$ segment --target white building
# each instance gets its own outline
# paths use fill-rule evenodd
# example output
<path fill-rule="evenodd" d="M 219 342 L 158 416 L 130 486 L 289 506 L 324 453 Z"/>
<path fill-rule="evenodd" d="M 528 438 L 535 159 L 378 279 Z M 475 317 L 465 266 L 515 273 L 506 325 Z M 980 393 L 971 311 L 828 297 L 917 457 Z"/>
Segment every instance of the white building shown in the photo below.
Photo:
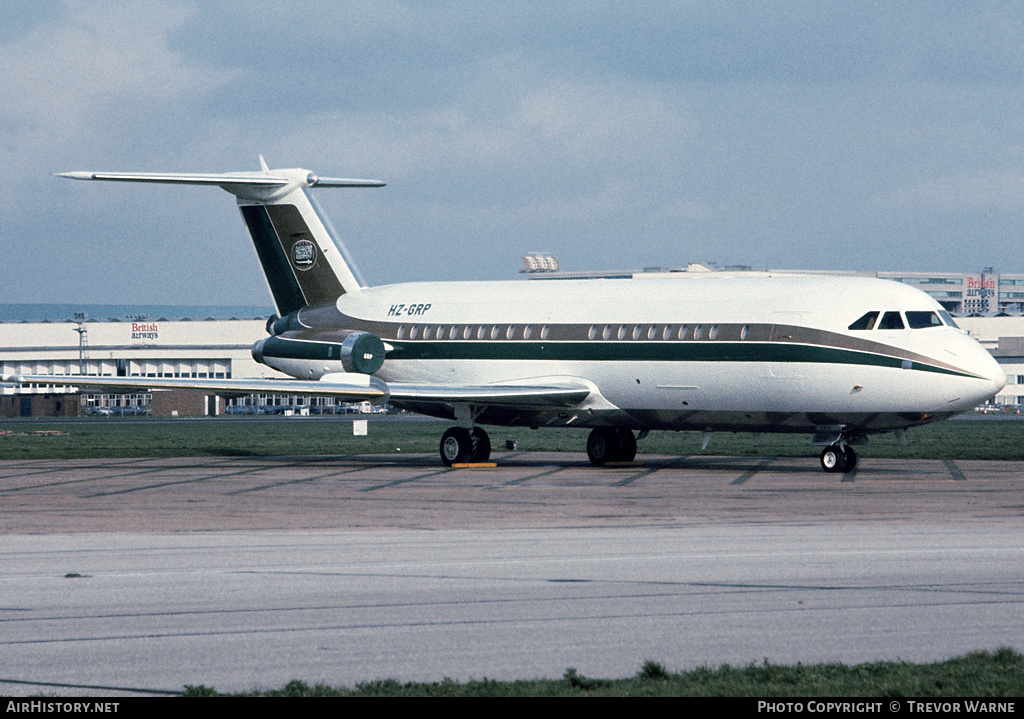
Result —
<path fill-rule="evenodd" d="M 995 397 L 995 404 L 1002 406 L 1024 406 L 1024 317 L 1008 316 L 995 316 L 991 317 L 956 317 L 957 324 L 988 349 L 997 360 L 1007 376 L 1007 383 L 1003 390 Z"/>
<path fill-rule="evenodd" d="M 137 321 L 31 322 L 0 323 L 0 376 L 31 374 L 88 374 L 105 376 L 190 377 L 211 378 L 254 377 L 284 377 L 279 373 L 252 360 L 251 347 L 255 341 L 266 336 L 265 320 L 147 320 Z M 0 387 L 0 415 L 12 416 L 77 414 L 59 396 L 71 394 L 66 387 Z M 86 394 L 81 404 L 82 412 L 150 408 L 151 395 L 110 395 Z M 224 409 L 215 401 L 198 412 L 194 404 L 183 410 L 182 414 L 217 414 Z"/>

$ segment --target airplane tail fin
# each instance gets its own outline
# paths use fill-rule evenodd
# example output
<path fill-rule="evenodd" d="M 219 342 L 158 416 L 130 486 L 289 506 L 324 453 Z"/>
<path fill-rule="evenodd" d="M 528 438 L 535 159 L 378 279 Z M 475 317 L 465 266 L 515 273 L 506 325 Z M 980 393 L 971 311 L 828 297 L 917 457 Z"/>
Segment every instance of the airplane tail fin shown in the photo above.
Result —
<path fill-rule="evenodd" d="M 236 196 L 240 210 L 248 228 L 279 314 L 283 317 L 305 306 L 333 302 L 341 294 L 359 291 L 365 284 L 348 252 L 309 190 L 314 187 L 380 187 L 385 185 L 380 181 L 320 177 L 305 169 L 270 170 L 260 156 L 261 171 L 251 173 L 200 174 L 72 172 L 57 174 L 71 179 L 150 183 L 216 185 Z"/>

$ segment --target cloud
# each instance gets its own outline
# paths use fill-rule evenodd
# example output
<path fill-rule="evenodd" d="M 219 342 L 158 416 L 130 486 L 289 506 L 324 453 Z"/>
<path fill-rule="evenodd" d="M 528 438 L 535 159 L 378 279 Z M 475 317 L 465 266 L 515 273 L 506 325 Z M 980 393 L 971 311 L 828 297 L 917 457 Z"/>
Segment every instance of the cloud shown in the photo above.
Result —
<path fill-rule="evenodd" d="M 168 123 L 181 122 L 194 98 L 224 86 L 233 76 L 232 71 L 199 65 L 168 47 L 168 34 L 187 20 L 194 10 L 185 4 L 147 1 L 124 3 L 71 3 L 49 23 L 38 23 L 27 32 L 0 45 L 0 126 L 4 129 L 3 164 L 28 173 L 27 162 L 44 166 L 54 158 L 78 154 L 125 156 L 138 156 L 138 139 Z"/>
<path fill-rule="evenodd" d="M 221 171 L 252 169 L 260 152 L 272 166 L 303 166 L 327 176 L 373 177 L 389 182 L 384 190 L 317 192 L 371 281 L 509 277 L 521 252 L 550 248 L 569 267 L 605 268 L 702 260 L 830 269 L 889 269 L 898 244 L 902 266 L 932 259 L 936 227 L 953 243 L 958 234 L 985 235 L 988 210 L 1003 213 L 996 234 L 1010 238 L 1022 221 L 1024 16 L 1003 0 L 874 3 L 783 0 L 776 2 L 523 2 L 512 4 L 370 0 L 292 5 L 254 0 L 241 10 L 236 2 L 75 2 L 35 2 L 25 14 L 0 11 L 0 158 L 5 196 L 0 221 L 15 245 L 8 260 L 27 269 L 4 286 L 12 299 L 47 288 L 46 273 L 76 277 L 61 291 L 161 292 L 165 298 L 206 292 L 234 302 L 265 301 L 261 277 L 238 278 L 244 230 L 228 197 L 216 190 L 98 186 L 54 180 L 49 172 L 79 169 Z M 57 257 L 40 268 L 41 247 L 71 237 L 81 255 L 76 265 Z M 126 280 L 107 267 L 114 255 L 124 266 L 147 267 L 148 280 Z M 205 258 L 183 272 L 180 254 Z"/>
<path fill-rule="evenodd" d="M 890 195 L 876 198 L 876 203 L 888 209 L 898 209 L 903 208 L 941 214 L 949 214 L 982 212 L 1017 213 L 1024 211 L 1024 172 L 1007 172 L 959 173 L 930 179 L 915 185 L 897 190 Z"/>

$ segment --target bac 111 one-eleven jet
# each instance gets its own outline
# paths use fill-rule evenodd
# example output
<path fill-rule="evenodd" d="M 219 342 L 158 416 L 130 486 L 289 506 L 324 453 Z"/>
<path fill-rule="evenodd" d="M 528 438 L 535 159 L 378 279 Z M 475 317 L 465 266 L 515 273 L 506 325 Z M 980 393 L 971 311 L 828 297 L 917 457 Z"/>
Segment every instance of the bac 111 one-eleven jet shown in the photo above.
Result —
<path fill-rule="evenodd" d="M 383 182 L 319 177 L 304 169 L 270 170 L 260 157 L 261 171 L 221 174 L 69 172 L 59 176 L 80 180 L 215 185 L 236 196 L 279 313 L 267 321 L 268 335 L 251 348 L 255 360 L 291 376 L 294 380 L 21 376 L 20 381 L 122 388 L 193 388 L 234 396 L 253 392 L 323 396 L 384 404 L 454 421 L 439 442 L 444 465 L 487 461 L 491 442 L 481 425 L 588 427 L 587 453 L 595 465 L 634 460 L 639 439 L 652 430 L 674 430 L 809 433 L 823 449 L 820 466 L 827 472 L 850 472 L 858 462 L 853 446 L 875 433 L 896 432 L 956 415 L 993 397 L 1005 385 L 1006 375 L 985 349 L 960 329 L 938 303 L 923 292 L 899 283 L 863 277 L 772 276 L 768 273 L 706 273 L 669 278 L 599 279 L 544 281 L 423 282 L 368 287 L 309 191 L 316 187 L 380 187 Z"/>

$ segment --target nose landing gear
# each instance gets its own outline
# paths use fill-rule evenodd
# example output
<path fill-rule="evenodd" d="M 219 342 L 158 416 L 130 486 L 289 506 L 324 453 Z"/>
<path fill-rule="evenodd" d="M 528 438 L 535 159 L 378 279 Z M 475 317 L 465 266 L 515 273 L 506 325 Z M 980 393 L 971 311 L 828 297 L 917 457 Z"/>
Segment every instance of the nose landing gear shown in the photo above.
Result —
<path fill-rule="evenodd" d="M 827 473 L 850 473 L 856 468 L 857 462 L 857 456 L 851 445 L 845 444 L 835 443 L 826 447 L 821 454 L 820 461 L 822 469 Z"/>

